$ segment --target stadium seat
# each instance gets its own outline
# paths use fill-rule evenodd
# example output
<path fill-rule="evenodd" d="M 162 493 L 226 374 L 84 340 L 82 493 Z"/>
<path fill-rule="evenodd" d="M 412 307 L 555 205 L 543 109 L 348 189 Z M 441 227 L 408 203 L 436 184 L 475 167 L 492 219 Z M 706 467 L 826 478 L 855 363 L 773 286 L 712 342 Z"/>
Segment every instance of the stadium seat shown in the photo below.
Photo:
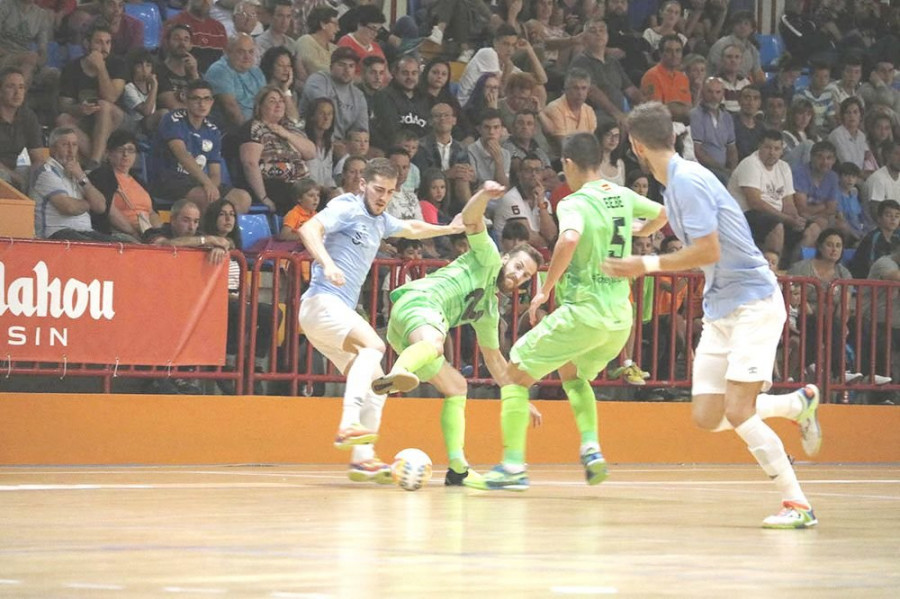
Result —
<path fill-rule="evenodd" d="M 783 43 L 778 35 L 757 34 L 757 40 L 759 44 L 760 61 L 762 68 L 766 71 L 773 71 L 777 69 L 777 61 L 784 52 Z"/>
<path fill-rule="evenodd" d="M 177 16 L 183 12 L 183 9 L 178 9 L 170 7 L 166 7 L 165 21 L 171 19 Z"/>
<path fill-rule="evenodd" d="M 816 248 L 812 247 L 801 247 L 802 260 L 808 260 L 814 258 L 816 253 Z"/>
<path fill-rule="evenodd" d="M 125 12 L 130 16 L 141 21 L 144 26 L 144 47 L 150 50 L 154 50 L 159 47 L 161 38 L 162 22 L 160 15 L 159 9 L 156 4 L 150 3 L 142 3 L 138 4 L 130 3 L 125 3 Z"/>
<path fill-rule="evenodd" d="M 264 214 L 242 214 L 237 217 L 237 226 L 240 228 L 242 245 L 241 250 L 245 252 L 249 251 L 253 251 L 254 246 L 258 246 L 262 247 L 266 241 L 272 237 L 272 233 L 269 225 L 267 216 Z"/>
<path fill-rule="evenodd" d="M 842 256 L 842 261 L 841 259 L 842 264 L 846 266 L 850 263 L 854 256 L 857 248 L 844 248 Z"/>
<path fill-rule="evenodd" d="M 49 41 L 47 48 L 47 61 L 46 66 L 59 69 L 63 67 L 67 59 L 67 49 L 54 41 Z"/>

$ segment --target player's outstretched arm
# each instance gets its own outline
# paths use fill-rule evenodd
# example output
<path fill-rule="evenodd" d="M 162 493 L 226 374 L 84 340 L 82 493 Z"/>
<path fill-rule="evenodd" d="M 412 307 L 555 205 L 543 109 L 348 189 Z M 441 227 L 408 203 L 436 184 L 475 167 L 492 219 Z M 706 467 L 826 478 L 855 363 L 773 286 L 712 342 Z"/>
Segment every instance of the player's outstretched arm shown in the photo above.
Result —
<path fill-rule="evenodd" d="M 468 201 L 461 212 L 462 222 L 465 227 L 465 232 L 470 235 L 482 232 L 485 228 L 484 219 L 484 215 L 488 201 L 502 197 L 506 191 L 505 186 L 493 181 L 486 181 L 483 185 Z"/>
<path fill-rule="evenodd" d="M 434 225 L 423 221 L 415 220 L 405 220 L 401 221 L 403 228 L 391 236 L 410 239 L 424 239 L 464 232 L 464 227 L 461 220 L 458 216 L 448 225 Z"/>
<path fill-rule="evenodd" d="M 537 321 L 537 310 L 549 299 L 550 293 L 570 264 L 581 236 L 579 232 L 572 229 L 568 229 L 562 232 L 554 248 L 547 274 L 541 287 L 533 298 L 529 307 L 529 318 L 533 327 Z"/>
<path fill-rule="evenodd" d="M 640 227 L 632 231 L 633 236 L 644 237 L 652 235 L 665 226 L 668 221 L 664 206 L 656 218 L 643 222 Z"/>
<path fill-rule="evenodd" d="M 332 283 L 339 286 L 344 285 L 344 274 L 334 263 L 324 246 L 324 238 L 325 232 L 324 227 L 316 218 L 312 218 L 303 225 L 299 231 L 300 237 L 305 248 L 312 256 L 323 268 L 323 272 L 326 278 Z"/>
<path fill-rule="evenodd" d="M 634 277 L 658 271 L 686 271 L 718 262 L 720 255 L 720 249 L 718 233 L 714 231 L 708 235 L 695 239 L 692 244 L 676 252 L 659 256 L 630 256 L 622 259 L 612 258 L 606 259 L 601 268 L 608 276 L 625 277 Z"/>

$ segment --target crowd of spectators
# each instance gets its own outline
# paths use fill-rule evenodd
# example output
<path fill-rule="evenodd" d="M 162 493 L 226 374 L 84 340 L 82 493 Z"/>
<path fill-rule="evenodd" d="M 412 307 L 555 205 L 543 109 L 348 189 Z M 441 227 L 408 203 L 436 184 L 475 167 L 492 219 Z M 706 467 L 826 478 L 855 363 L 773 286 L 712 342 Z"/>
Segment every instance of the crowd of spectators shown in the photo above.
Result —
<path fill-rule="evenodd" d="M 762 62 L 753 0 L 438 0 L 416 4 L 419 10 L 390 24 L 375 0 L 157 0 L 165 20 L 158 48 L 146 49 L 144 23 L 128 15 L 122 1 L 0 0 L 0 176 L 36 200 L 36 236 L 51 239 L 151 242 L 195 236 L 162 227 L 159 211 L 189 204 L 201 220 L 206 210 L 263 211 L 284 219 L 278 237 L 296 241 L 298 227 L 337 194 L 357 191 L 365 161 L 377 156 L 389 157 L 402 175 L 387 211 L 400 218 L 448 222 L 482 181 L 497 180 L 510 190 L 488 210 L 496 243 L 522 239 L 549 254 L 558 235 L 553 207 L 569 191 L 559 174 L 560 142 L 569 134 L 591 131 L 601 140 L 604 176 L 660 200 L 660 189 L 631 154 L 623 121 L 631 106 L 654 99 L 671 107 L 679 152 L 715 172 L 744 209 L 755 240 L 778 269 L 830 281 L 848 276 L 899 281 L 898 270 L 884 267 L 900 241 L 900 80 L 895 78 L 900 57 L 900 4 L 867 0 L 789 0 L 779 21 L 781 38 L 790 51 Z M 50 42 L 79 50 L 58 70 L 47 63 Z M 414 250 L 426 257 L 452 259 L 454 243 L 435 242 Z M 220 227 L 198 244 L 223 250 L 235 243 Z M 385 242 L 381 255 L 396 258 L 401 248 Z M 649 251 L 662 253 L 662 236 Z"/>

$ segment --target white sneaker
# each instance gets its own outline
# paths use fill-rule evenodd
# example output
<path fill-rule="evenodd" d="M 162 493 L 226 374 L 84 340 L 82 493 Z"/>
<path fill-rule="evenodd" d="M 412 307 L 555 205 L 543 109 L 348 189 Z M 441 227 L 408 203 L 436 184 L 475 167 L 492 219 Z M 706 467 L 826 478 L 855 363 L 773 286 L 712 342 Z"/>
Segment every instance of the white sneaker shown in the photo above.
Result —
<path fill-rule="evenodd" d="M 431 32 L 430 36 L 425 39 L 437 45 L 441 45 L 443 40 L 443 32 L 438 26 L 434 26 Z"/>
<path fill-rule="evenodd" d="M 893 380 L 891 377 L 874 374 L 872 378 L 874 385 L 884 385 L 889 383 Z"/>
<path fill-rule="evenodd" d="M 803 405 L 802 409 L 796 420 L 799 427 L 803 450 L 809 456 L 813 456 L 819 453 L 822 442 L 822 433 L 818 418 L 818 410 L 820 399 L 820 393 L 818 387 L 812 383 L 797 391 Z"/>
<path fill-rule="evenodd" d="M 844 380 L 845 384 L 849 384 L 857 382 L 863 379 L 864 377 L 863 373 L 847 371 L 844 374 Z"/>
<path fill-rule="evenodd" d="M 468 63 L 473 57 L 476 52 L 472 49 L 467 49 L 461 53 L 457 60 L 459 62 L 464 63 Z"/>

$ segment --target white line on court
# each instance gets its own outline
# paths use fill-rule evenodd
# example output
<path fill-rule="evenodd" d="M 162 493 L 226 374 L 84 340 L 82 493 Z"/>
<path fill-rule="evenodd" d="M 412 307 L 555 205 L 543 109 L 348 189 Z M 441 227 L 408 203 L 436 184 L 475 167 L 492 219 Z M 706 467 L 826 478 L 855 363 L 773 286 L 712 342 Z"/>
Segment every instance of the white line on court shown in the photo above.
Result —
<path fill-rule="evenodd" d="M 555 586 L 548 589 L 553 593 L 567 595 L 587 595 L 610 594 L 618 594 L 618 590 L 616 587 L 602 586 Z"/>
<path fill-rule="evenodd" d="M 74 582 L 72 583 L 67 583 L 63 584 L 64 587 L 74 589 L 99 590 L 124 590 L 125 586 L 109 584 L 89 583 Z"/>
<path fill-rule="evenodd" d="M 22 580 L 12 579 L 0 579 L 0 585 L 17 585 L 22 584 Z"/>
<path fill-rule="evenodd" d="M 320 593 L 294 592 L 273 591 L 270 595 L 270 597 L 281 599 L 328 599 L 333 596 Z"/>
<path fill-rule="evenodd" d="M 226 594 L 228 589 L 220 588 L 210 588 L 188 587 L 183 587 L 171 586 L 169 587 L 163 587 L 163 592 L 174 593 L 182 593 L 205 594 Z"/>

